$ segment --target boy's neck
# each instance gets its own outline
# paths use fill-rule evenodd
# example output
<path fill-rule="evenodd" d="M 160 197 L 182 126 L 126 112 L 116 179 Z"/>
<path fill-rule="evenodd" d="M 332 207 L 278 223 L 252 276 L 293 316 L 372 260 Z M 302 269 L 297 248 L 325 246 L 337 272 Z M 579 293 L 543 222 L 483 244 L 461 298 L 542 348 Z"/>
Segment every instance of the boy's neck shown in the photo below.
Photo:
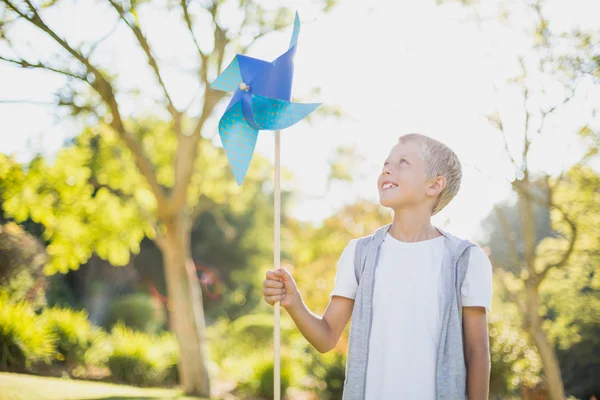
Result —
<path fill-rule="evenodd" d="M 405 209 L 403 210 L 394 210 L 394 218 L 389 233 L 394 238 L 403 242 L 416 242 L 428 240 L 441 236 L 441 233 L 431 224 L 431 214 L 429 209 Z"/>

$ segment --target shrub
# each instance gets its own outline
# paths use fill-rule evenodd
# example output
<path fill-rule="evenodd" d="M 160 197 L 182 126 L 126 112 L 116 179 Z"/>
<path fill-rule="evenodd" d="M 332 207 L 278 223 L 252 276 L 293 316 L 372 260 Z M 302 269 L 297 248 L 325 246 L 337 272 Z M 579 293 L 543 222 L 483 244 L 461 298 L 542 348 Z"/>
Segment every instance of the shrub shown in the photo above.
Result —
<path fill-rule="evenodd" d="M 18 224 L 8 223 L 0 226 L 0 285 L 11 301 L 27 301 L 33 306 L 37 308 L 45 305 L 45 291 L 47 284 L 47 279 L 43 272 L 43 268 L 47 260 L 47 256 L 43 245 L 37 238 L 23 230 Z"/>
<path fill-rule="evenodd" d="M 23 372 L 29 369 L 37 362 L 44 362 L 49 364 L 53 355 L 55 337 L 40 321 L 29 304 L 25 302 L 12 303 L 8 299 L 8 295 L 0 293 L 0 369 L 8 371 Z"/>
<path fill-rule="evenodd" d="M 325 373 L 323 379 L 327 386 L 325 392 L 329 399 L 338 399 L 342 398 L 343 388 L 345 377 L 345 365 L 346 359 L 344 353 L 336 352 L 332 353 L 330 357 L 325 359 L 325 366 L 326 364 Z"/>
<path fill-rule="evenodd" d="M 60 362 L 64 363 L 67 367 L 84 366 L 94 363 L 100 363 L 104 357 L 101 356 L 100 348 L 106 339 L 106 334 L 99 328 L 93 326 L 88 319 L 88 314 L 84 311 L 76 311 L 68 309 L 51 308 L 43 311 L 41 319 L 47 330 L 53 333 L 57 339 L 55 345 L 56 351 L 55 358 Z"/>
<path fill-rule="evenodd" d="M 250 392 L 254 396 L 266 399 L 271 399 L 274 395 L 274 367 L 273 360 L 261 360 L 254 365 L 253 372 L 250 376 L 249 379 L 241 383 L 241 389 L 246 392 Z M 283 358 L 281 360 L 280 380 L 282 397 L 290 386 L 292 378 L 292 370 L 289 365 L 289 361 Z"/>
<path fill-rule="evenodd" d="M 159 300 L 147 294 L 140 293 L 122 296 L 114 300 L 111 306 L 107 320 L 106 327 L 111 328 L 120 321 L 133 330 L 149 333 L 157 333 L 163 329 L 166 321 L 166 317 L 164 309 Z"/>
<path fill-rule="evenodd" d="M 174 337 L 169 332 L 161 335 L 152 335 L 134 331 L 121 323 L 117 323 L 113 328 L 111 334 L 112 353 L 108 358 L 107 364 L 115 381 L 141 386 L 147 386 L 158 385 L 163 386 L 176 383 L 176 368 L 178 360 L 177 345 Z"/>
<path fill-rule="evenodd" d="M 327 399 L 340 399 L 342 395 L 345 377 L 346 355 L 342 352 L 336 350 L 323 354 L 319 353 L 311 347 L 307 352 L 309 360 L 307 364 L 307 374 L 315 379 L 313 388 L 319 391 L 320 398 Z"/>

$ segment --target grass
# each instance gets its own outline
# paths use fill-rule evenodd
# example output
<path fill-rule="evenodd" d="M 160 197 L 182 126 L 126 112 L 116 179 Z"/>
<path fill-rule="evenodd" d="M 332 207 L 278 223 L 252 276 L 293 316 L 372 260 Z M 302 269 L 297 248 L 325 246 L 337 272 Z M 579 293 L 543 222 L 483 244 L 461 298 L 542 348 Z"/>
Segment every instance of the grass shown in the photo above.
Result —
<path fill-rule="evenodd" d="M 182 396 L 180 391 L 171 389 L 143 389 L 130 386 L 57 378 L 42 377 L 9 373 L 0 373 L 0 399 L 5 400 L 168 400 L 203 400 L 199 398 Z"/>

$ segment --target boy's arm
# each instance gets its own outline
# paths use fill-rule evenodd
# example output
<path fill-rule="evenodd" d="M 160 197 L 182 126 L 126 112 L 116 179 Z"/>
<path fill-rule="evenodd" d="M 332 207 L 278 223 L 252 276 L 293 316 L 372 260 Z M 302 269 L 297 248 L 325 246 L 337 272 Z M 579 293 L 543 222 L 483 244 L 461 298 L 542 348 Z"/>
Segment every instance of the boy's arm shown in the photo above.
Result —
<path fill-rule="evenodd" d="M 467 367 L 467 392 L 469 400 L 488 400 L 490 369 L 490 359 L 486 309 L 483 307 L 463 307 L 463 329 L 465 340 L 465 356 Z"/>
<path fill-rule="evenodd" d="M 292 318 L 300 331 L 307 340 L 312 345 L 320 352 L 325 353 L 333 349 L 339 341 L 340 337 L 350 318 L 353 310 L 354 300 L 339 296 L 333 296 L 328 305 L 323 316 L 321 317 L 311 312 L 304 303 L 301 296 L 298 296 L 296 301 L 286 308 Z"/>
<path fill-rule="evenodd" d="M 272 305 L 278 301 L 286 309 L 305 338 L 321 353 L 325 353 L 334 348 L 338 341 L 351 316 L 353 310 L 354 300 L 340 296 L 333 296 L 323 316 L 321 317 L 311 312 L 306 306 L 291 274 L 284 267 L 274 271 L 267 271 L 263 291 L 265 301 Z"/>

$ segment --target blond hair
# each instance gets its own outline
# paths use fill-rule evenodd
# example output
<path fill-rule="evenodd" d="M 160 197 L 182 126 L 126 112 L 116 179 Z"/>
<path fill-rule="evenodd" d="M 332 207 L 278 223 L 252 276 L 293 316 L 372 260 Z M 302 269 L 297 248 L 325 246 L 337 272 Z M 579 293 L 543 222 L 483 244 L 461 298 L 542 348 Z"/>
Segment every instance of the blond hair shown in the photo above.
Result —
<path fill-rule="evenodd" d="M 440 211 L 455 197 L 459 190 L 462 178 L 462 167 L 457 155 L 445 144 L 422 134 L 413 133 L 400 136 L 399 141 L 413 141 L 421 147 L 423 159 L 425 164 L 425 172 L 427 178 L 435 178 L 442 175 L 446 180 L 446 186 L 439 195 L 432 211 L 432 215 L 436 214 Z"/>

